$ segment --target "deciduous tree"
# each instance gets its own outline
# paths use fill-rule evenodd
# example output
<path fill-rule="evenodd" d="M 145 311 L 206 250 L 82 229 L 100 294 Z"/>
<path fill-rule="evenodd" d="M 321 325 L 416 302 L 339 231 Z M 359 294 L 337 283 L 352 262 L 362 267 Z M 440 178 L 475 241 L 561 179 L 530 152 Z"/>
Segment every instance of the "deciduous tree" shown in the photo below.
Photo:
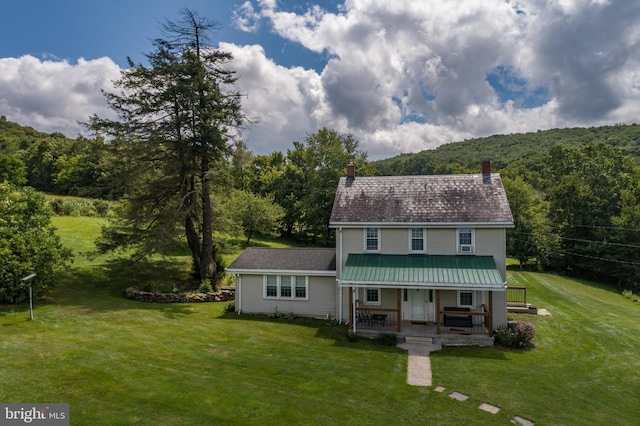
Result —
<path fill-rule="evenodd" d="M 0 183 L 0 303 L 12 303 L 24 301 L 28 296 L 28 289 L 20 279 L 33 273 L 37 274 L 33 289 L 36 297 L 51 289 L 55 281 L 55 272 L 68 264 L 71 258 L 71 251 L 63 246 L 51 223 L 52 213 L 43 196 L 32 189 L 27 187 L 18 190 L 5 183 Z"/>

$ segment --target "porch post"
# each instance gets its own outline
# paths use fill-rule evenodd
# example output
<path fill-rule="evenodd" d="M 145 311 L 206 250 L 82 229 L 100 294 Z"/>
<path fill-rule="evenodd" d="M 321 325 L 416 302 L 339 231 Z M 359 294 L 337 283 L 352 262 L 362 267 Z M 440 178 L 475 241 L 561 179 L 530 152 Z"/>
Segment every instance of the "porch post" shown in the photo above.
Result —
<path fill-rule="evenodd" d="M 399 332 L 401 331 L 401 326 L 402 314 L 401 310 L 402 300 L 402 294 L 403 290 L 399 288 L 397 290 L 397 322 L 396 331 Z"/>
<path fill-rule="evenodd" d="M 493 317 L 492 313 L 493 309 L 493 291 L 489 291 L 489 304 L 488 309 L 489 313 L 488 322 L 489 336 L 493 336 L 493 327 L 492 325 L 493 321 Z"/>
<path fill-rule="evenodd" d="M 357 302 L 356 291 L 356 287 L 351 287 L 351 298 L 352 302 L 351 307 L 352 313 L 351 317 L 353 326 L 352 325 L 352 330 L 354 334 L 357 332 L 356 327 L 356 314 Z"/>
<path fill-rule="evenodd" d="M 435 290 L 436 294 L 436 320 L 437 332 L 439 335 L 441 331 L 440 328 L 440 291 L 441 290 L 437 289 Z"/>

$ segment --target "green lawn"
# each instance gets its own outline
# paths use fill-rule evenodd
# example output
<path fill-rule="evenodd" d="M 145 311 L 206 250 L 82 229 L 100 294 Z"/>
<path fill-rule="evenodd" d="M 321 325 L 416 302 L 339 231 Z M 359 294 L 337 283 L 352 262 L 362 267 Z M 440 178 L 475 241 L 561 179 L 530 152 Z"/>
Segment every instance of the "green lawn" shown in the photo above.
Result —
<path fill-rule="evenodd" d="M 185 261 L 158 260 L 142 266 L 107 258 L 90 260 L 79 256 L 73 266 L 62 274 L 60 284 L 49 297 L 36 303 L 33 321 L 28 321 L 28 305 L 0 306 L 0 402 L 65 402 L 71 405 L 71 425 L 143 424 L 156 425 L 251 424 L 357 424 L 368 425 L 407 424 L 508 424 L 515 415 L 542 424 L 637 424 L 640 412 L 637 396 L 640 391 L 640 307 L 608 287 L 547 274 L 524 272 L 509 272 L 509 284 L 527 286 L 529 302 L 552 312 L 552 317 L 519 316 L 534 323 L 538 330 L 535 349 L 520 352 L 499 348 L 450 348 L 432 354 L 434 385 L 468 394 L 470 399 L 461 403 L 430 388 L 406 386 L 407 355 L 394 348 L 379 347 L 367 341 L 348 343 L 343 337 L 344 327 L 313 320 L 278 320 L 224 313 L 224 304 L 147 305 L 122 298 L 124 288 L 151 280 L 177 280 L 185 267 Z M 91 236 L 100 228 L 99 219 L 55 218 L 64 242 L 79 252 L 89 252 Z M 483 401 L 501 408 L 495 416 L 477 408 Z"/>

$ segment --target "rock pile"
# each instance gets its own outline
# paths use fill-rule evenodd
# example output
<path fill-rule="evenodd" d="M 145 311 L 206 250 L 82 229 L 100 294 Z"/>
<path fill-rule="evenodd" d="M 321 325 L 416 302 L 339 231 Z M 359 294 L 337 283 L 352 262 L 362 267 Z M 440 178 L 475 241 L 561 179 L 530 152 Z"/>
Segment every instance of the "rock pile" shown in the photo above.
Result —
<path fill-rule="evenodd" d="M 231 286 L 224 286 L 219 292 L 203 293 L 198 293 L 180 294 L 170 293 L 148 292 L 139 290 L 134 287 L 130 287 L 125 290 L 125 297 L 129 299 L 150 303 L 191 303 L 218 302 L 233 301 L 235 298 L 235 287 Z"/>

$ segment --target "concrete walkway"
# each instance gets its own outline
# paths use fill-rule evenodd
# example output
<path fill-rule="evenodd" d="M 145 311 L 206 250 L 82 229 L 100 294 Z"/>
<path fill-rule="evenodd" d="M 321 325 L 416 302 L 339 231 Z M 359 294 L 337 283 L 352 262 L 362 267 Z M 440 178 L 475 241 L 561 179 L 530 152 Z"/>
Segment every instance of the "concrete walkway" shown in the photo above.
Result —
<path fill-rule="evenodd" d="M 400 343 L 398 347 L 408 351 L 408 360 L 407 383 L 413 386 L 432 386 L 432 373 L 430 360 L 429 356 L 430 352 L 441 350 L 442 346 L 438 344 Z"/>

